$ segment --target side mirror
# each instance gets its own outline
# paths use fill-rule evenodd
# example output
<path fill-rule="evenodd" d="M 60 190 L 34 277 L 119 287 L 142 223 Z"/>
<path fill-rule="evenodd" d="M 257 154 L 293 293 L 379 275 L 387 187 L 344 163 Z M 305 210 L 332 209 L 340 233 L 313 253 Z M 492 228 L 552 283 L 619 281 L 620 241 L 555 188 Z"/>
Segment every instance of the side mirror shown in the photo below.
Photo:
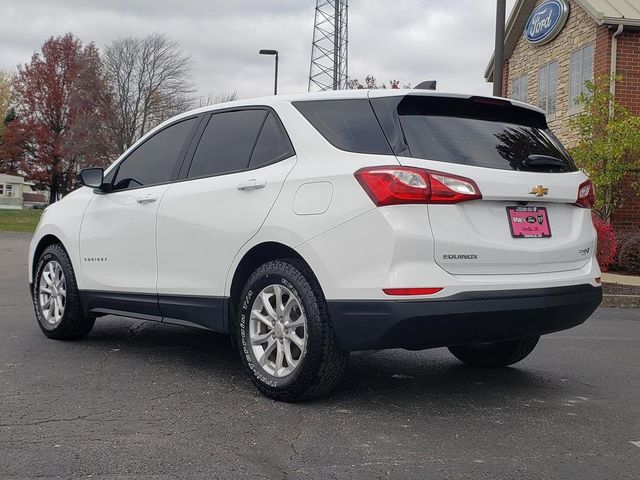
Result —
<path fill-rule="evenodd" d="M 104 168 L 87 168 L 82 170 L 77 176 L 77 180 L 81 185 L 86 186 L 92 188 L 98 188 L 102 187 L 104 179 Z"/>

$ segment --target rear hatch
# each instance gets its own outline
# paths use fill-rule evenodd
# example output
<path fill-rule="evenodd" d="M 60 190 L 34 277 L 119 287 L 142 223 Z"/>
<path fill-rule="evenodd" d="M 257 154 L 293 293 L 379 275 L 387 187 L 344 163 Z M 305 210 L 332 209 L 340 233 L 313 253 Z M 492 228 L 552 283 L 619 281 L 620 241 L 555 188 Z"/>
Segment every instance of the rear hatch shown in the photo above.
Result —
<path fill-rule="evenodd" d="M 547 127 L 544 114 L 536 110 L 515 105 L 508 101 L 481 97 L 457 98 L 435 96 L 410 95 L 402 97 L 371 98 L 371 103 L 401 165 L 451 174 L 472 180 L 480 190 L 483 199 L 453 204 L 429 205 L 429 221 L 435 241 L 435 261 L 447 272 L 459 275 L 488 274 L 531 274 L 572 270 L 580 268 L 590 261 L 594 246 L 594 234 L 589 210 L 576 205 L 579 189 L 588 178 L 577 168 L 567 152 Z"/>

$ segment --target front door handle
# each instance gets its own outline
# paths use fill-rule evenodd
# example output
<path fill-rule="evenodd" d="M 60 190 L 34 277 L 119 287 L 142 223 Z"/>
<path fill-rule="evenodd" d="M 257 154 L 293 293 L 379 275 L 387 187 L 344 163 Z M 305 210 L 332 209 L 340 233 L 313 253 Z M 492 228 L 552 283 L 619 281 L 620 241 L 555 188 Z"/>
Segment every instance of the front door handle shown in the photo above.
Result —
<path fill-rule="evenodd" d="M 137 203 L 142 204 L 149 204 L 154 202 L 157 200 L 157 196 L 147 195 L 145 196 L 136 198 Z"/>
<path fill-rule="evenodd" d="M 253 179 L 242 183 L 237 186 L 237 189 L 243 191 L 248 191 L 260 189 L 265 187 L 267 182 L 265 181 L 267 180 L 259 180 Z"/>

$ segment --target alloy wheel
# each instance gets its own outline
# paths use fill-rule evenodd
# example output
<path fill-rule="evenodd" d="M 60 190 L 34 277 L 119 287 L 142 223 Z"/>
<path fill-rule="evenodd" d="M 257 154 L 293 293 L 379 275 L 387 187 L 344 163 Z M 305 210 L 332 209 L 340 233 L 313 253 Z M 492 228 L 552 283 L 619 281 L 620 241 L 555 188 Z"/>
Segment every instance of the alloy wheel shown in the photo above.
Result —
<path fill-rule="evenodd" d="M 250 313 L 249 334 L 252 350 L 259 365 L 269 374 L 275 377 L 286 377 L 295 371 L 304 355 L 307 341 L 306 320 L 303 310 L 299 301 L 291 291 L 282 285 L 274 284 L 266 287 L 256 296 Z"/>
<path fill-rule="evenodd" d="M 60 263 L 54 260 L 50 260 L 44 267 L 40 276 L 38 290 L 39 302 L 44 320 L 51 326 L 55 326 L 61 321 L 64 314 L 66 303 L 66 279 Z"/>

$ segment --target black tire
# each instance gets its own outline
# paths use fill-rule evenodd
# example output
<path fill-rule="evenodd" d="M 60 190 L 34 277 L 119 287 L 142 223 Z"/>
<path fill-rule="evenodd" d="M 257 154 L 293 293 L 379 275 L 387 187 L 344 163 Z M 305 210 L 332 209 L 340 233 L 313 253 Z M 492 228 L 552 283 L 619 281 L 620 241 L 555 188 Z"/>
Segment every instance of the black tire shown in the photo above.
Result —
<path fill-rule="evenodd" d="M 43 333 L 50 338 L 60 340 L 77 340 L 86 336 L 91 330 L 95 322 L 95 317 L 86 316 L 83 310 L 72 265 L 68 255 L 64 248 L 59 244 L 54 244 L 47 247 L 42 253 L 37 262 L 32 289 L 32 297 L 37 321 Z M 50 323 L 45 319 L 39 299 L 39 288 L 44 268 L 52 261 L 56 261 L 61 267 L 64 274 L 66 286 L 66 298 L 64 304 L 64 309 L 61 320 L 54 325 Z"/>
<path fill-rule="evenodd" d="M 470 346 L 472 345 L 448 347 L 450 352 L 459 360 L 469 365 L 486 368 L 499 368 L 508 366 L 516 363 L 522 360 L 530 354 L 536 346 L 540 338 L 540 336 L 522 339 L 500 342 L 486 345 Z"/>
<path fill-rule="evenodd" d="M 236 330 L 240 355 L 252 381 L 262 393 L 272 398 L 287 402 L 307 400 L 323 395 L 336 386 L 345 371 L 348 361 L 348 353 L 339 349 L 323 295 L 319 285 L 313 274 L 304 263 L 296 259 L 283 259 L 268 262 L 259 267 L 250 277 L 245 285 L 238 304 Z M 299 363 L 293 372 L 283 377 L 273 376 L 260 365 L 249 343 L 249 317 L 256 297 L 262 290 L 271 285 L 283 285 L 296 297 L 306 316 L 306 346 L 304 354 L 300 354 Z"/>

